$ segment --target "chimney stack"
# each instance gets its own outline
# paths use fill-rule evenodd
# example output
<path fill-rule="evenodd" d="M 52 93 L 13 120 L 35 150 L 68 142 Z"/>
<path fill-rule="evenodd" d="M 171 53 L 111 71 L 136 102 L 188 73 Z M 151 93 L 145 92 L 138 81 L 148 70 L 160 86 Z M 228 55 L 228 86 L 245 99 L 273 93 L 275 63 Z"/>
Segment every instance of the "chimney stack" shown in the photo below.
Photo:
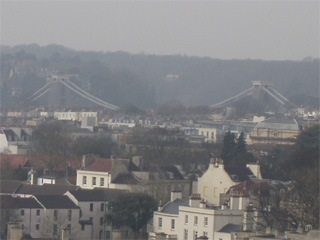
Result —
<path fill-rule="evenodd" d="M 64 227 L 62 230 L 62 240 L 70 240 L 70 232 L 72 230 L 68 227 Z"/>
<path fill-rule="evenodd" d="M 190 198 L 189 199 L 189 206 L 192 207 L 200 207 L 200 200 L 201 202 L 200 194 L 192 194 Z"/>
<path fill-rule="evenodd" d="M 171 200 L 172 202 L 177 199 L 181 199 L 182 197 L 182 192 L 179 190 L 172 190 L 171 193 Z"/>

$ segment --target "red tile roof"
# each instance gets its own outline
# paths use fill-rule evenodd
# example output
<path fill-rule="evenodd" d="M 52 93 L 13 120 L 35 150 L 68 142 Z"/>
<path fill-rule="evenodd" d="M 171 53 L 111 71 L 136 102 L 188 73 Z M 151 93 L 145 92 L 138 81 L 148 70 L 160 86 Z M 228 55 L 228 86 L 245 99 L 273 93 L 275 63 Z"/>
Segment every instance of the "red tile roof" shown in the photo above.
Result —
<path fill-rule="evenodd" d="M 4 168 L 4 167 L 8 166 L 7 163 L 11 167 L 16 169 L 20 167 L 26 167 L 28 163 L 29 159 L 29 158 L 24 155 L 0 155 L 0 168 Z"/>
<path fill-rule="evenodd" d="M 85 169 L 88 170 L 92 171 L 107 172 L 111 171 L 113 165 L 112 163 L 112 159 L 98 158 L 94 158 Z"/>
<path fill-rule="evenodd" d="M 2 168 L 6 166 L 7 162 L 9 162 L 11 167 L 15 168 L 19 168 L 19 166 L 24 167 L 28 167 L 38 169 L 44 169 L 46 168 L 45 161 L 49 159 L 49 156 L 41 155 L 33 155 L 13 154 L 9 154 L 5 155 L 0 155 L 0 168 Z M 59 170 L 64 171 L 66 165 L 70 167 L 71 169 L 76 170 L 82 167 L 82 162 L 81 158 L 75 157 L 69 157 L 65 160 L 65 164 L 61 164 L 58 166 L 56 166 L 56 170 Z M 56 159 L 57 164 L 61 161 Z"/>

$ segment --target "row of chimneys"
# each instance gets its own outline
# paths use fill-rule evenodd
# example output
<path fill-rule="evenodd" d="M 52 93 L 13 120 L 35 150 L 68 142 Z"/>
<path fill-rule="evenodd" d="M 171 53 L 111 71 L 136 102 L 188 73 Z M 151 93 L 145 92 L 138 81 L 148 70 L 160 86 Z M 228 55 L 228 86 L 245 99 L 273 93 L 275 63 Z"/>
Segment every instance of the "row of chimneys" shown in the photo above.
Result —
<path fill-rule="evenodd" d="M 189 199 L 189 206 L 192 207 L 196 207 L 205 208 L 207 207 L 206 203 L 202 198 L 201 200 L 200 194 L 195 194 L 195 193 L 191 195 Z M 182 199 L 182 192 L 178 190 L 173 190 L 171 193 L 171 202 L 175 201 L 177 199 Z M 163 210 L 163 206 L 161 201 L 160 201 L 158 209 L 158 211 L 162 211 Z"/>
<path fill-rule="evenodd" d="M 7 240 L 15 240 L 22 239 L 23 235 L 23 231 L 21 222 L 20 221 L 16 221 L 14 222 L 10 222 L 8 223 Z M 65 227 L 62 229 L 62 233 L 61 240 L 70 240 L 70 233 L 71 229 L 67 227 Z"/>

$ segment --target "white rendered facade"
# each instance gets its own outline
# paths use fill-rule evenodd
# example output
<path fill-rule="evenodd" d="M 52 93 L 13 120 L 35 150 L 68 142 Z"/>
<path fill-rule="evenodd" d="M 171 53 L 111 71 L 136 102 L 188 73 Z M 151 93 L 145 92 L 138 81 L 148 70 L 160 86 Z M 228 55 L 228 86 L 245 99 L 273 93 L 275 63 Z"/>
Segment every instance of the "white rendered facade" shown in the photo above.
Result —
<path fill-rule="evenodd" d="M 200 203 L 200 199 L 198 200 L 190 200 L 189 206 L 179 206 L 178 213 L 174 213 L 162 212 L 162 208 L 158 211 L 154 212 L 153 225 L 153 232 L 150 234 L 151 238 L 160 233 L 166 234 L 168 238 L 182 240 L 195 240 L 201 236 L 206 236 L 210 240 L 214 239 L 215 232 L 217 232 L 227 224 L 243 225 L 243 218 L 244 210 L 235 209 L 208 208 L 204 203 Z"/>
<path fill-rule="evenodd" d="M 90 239 L 102 239 L 103 237 L 103 230 L 112 232 L 111 231 L 111 227 L 109 226 L 105 226 L 104 219 L 106 211 L 107 203 L 103 201 L 79 201 L 69 192 L 68 192 L 64 194 L 67 195 L 76 205 L 80 207 L 80 221 L 87 221 L 91 222 L 92 226 L 92 230 L 90 234 Z"/>
<path fill-rule="evenodd" d="M 231 178 L 225 170 L 224 168 L 224 164 L 223 163 L 215 162 L 217 163 L 211 162 L 207 171 L 199 178 L 198 179 L 198 192 L 201 196 L 201 198 L 213 205 L 219 205 L 220 194 L 222 193 L 226 193 L 228 189 L 232 186 L 236 184 Z"/>
<path fill-rule="evenodd" d="M 83 170 L 77 170 L 77 181 L 76 185 L 82 187 L 80 188 L 88 189 L 92 189 L 97 187 L 106 188 L 112 188 L 110 187 L 111 181 L 111 174 L 108 172 L 93 171 Z"/>

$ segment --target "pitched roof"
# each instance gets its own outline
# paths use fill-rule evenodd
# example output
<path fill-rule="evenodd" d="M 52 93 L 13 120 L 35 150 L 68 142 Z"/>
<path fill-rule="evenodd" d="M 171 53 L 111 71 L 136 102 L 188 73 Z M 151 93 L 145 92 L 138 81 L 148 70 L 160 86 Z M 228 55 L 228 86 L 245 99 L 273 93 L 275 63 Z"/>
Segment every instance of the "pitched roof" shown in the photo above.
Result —
<path fill-rule="evenodd" d="M 168 202 L 164 207 L 162 211 L 163 213 L 174 214 L 179 214 L 179 206 L 189 206 L 189 200 L 187 199 L 176 199 L 172 202 Z"/>
<path fill-rule="evenodd" d="M 30 208 L 42 208 L 42 207 L 35 199 L 31 198 L 21 198 L 13 197 L 10 195 L 0 195 L 0 209 L 11 209 Z"/>
<path fill-rule="evenodd" d="M 112 183 L 123 184 L 137 184 L 142 183 L 139 180 L 133 173 L 129 172 L 120 172 L 116 178 L 112 181 Z"/>
<path fill-rule="evenodd" d="M 0 168 L 3 168 L 7 166 L 8 163 L 9 165 L 9 166 L 16 169 L 22 167 L 30 167 L 29 158 L 22 155 L 13 155 L 9 154 L 11 155 L 0 155 Z"/>
<path fill-rule="evenodd" d="M 107 172 L 111 171 L 113 164 L 113 163 L 112 159 L 98 158 L 94 158 L 85 169 L 88 170 L 92 171 Z"/>
<path fill-rule="evenodd" d="M 266 196 L 270 194 L 270 189 L 274 188 L 266 181 L 262 181 L 256 182 L 252 181 L 248 180 L 250 181 L 245 181 L 234 186 L 230 187 L 226 193 L 229 194 L 234 193 L 235 190 L 237 194 L 240 193 L 244 195 L 247 195 L 251 192 L 256 195 L 258 194 Z"/>
<path fill-rule="evenodd" d="M 275 117 L 271 117 L 273 118 L 270 118 L 257 124 L 255 128 L 265 128 L 269 129 L 286 130 L 299 130 L 299 126 L 296 120 L 294 119 Z"/>
<path fill-rule="evenodd" d="M 163 167 L 160 167 L 162 171 L 167 173 L 168 172 L 173 174 L 173 179 L 179 180 L 183 180 L 184 178 L 183 176 L 177 168 L 178 167 L 172 166 L 167 166 Z"/>
<path fill-rule="evenodd" d="M 106 189 L 98 188 L 100 189 L 95 189 L 91 190 L 83 189 L 71 190 L 69 191 L 77 200 L 83 202 L 90 201 L 110 201 L 114 200 L 120 195 L 125 192 L 125 190 L 113 189 Z"/>
<path fill-rule="evenodd" d="M 217 232 L 221 232 L 228 233 L 234 232 L 238 232 L 242 230 L 242 226 L 240 225 L 230 224 L 228 224 L 226 225 Z"/>
<path fill-rule="evenodd" d="M 35 197 L 45 208 L 50 209 L 77 209 L 79 208 L 75 203 L 71 201 L 69 197 L 64 195 L 36 195 Z"/>
<path fill-rule="evenodd" d="M 38 185 L 22 184 L 20 188 L 16 191 L 16 194 L 22 194 L 41 195 L 62 195 L 69 190 L 74 190 L 80 188 L 77 186 L 68 185 L 48 184 Z"/>
<path fill-rule="evenodd" d="M 6 155 L 0 155 L 0 166 L 1 168 L 3 163 L 4 164 L 9 160 L 11 166 L 15 168 L 19 168 L 19 166 L 40 169 L 44 169 L 46 168 L 45 164 L 45 160 L 46 160 L 50 157 L 43 155 L 34 155 L 14 154 L 8 154 Z M 80 168 L 82 163 L 82 162 L 81 158 L 75 157 L 70 157 L 65 160 L 66 163 L 70 168 L 75 170 Z M 62 166 L 57 166 L 57 170 L 61 170 L 65 171 L 65 166 L 60 165 Z"/>
<path fill-rule="evenodd" d="M 250 176 L 254 176 L 254 175 L 250 169 L 246 167 L 227 166 L 226 166 L 224 168 L 225 170 L 234 182 L 242 182 L 248 180 L 250 180 Z"/>
<path fill-rule="evenodd" d="M 0 180 L 0 193 L 9 193 L 11 194 L 15 192 L 22 183 L 21 181 L 9 180 Z"/>

